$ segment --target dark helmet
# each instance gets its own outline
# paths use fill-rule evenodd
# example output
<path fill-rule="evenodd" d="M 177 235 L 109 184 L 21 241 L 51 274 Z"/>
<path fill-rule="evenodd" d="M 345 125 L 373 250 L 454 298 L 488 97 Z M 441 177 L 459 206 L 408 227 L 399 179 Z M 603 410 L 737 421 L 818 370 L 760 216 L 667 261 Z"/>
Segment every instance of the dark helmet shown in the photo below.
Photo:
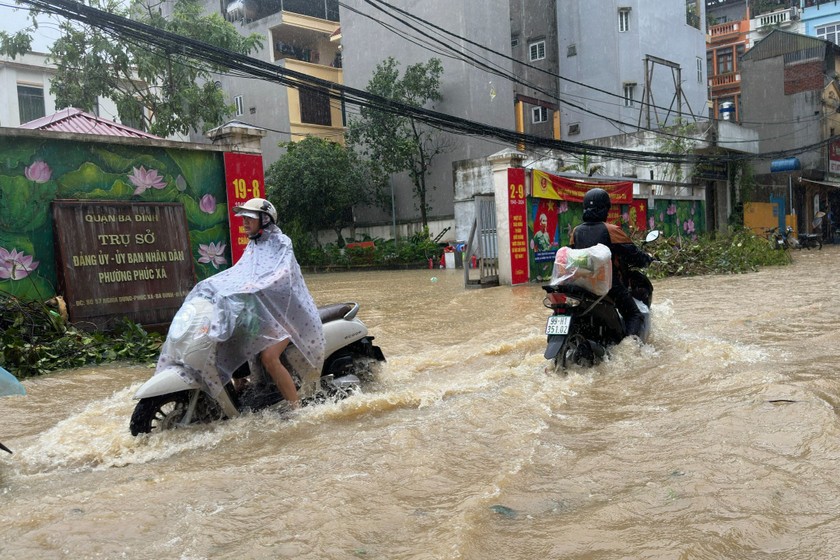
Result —
<path fill-rule="evenodd" d="M 607 216 L 611 205 L 609 194 L 603 188 L 592 188 L 584 194 L 583 203 L 584 211 L 583 215 L 584 221 L 606 221 Z"/>

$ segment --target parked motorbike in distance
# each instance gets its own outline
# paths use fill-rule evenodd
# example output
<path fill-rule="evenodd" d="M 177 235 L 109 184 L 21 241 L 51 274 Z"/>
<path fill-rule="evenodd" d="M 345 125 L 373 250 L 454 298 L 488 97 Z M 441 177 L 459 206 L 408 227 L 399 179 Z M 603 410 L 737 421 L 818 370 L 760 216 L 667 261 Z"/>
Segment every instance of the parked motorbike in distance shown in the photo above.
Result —
<path fill-rule="evenodd" d="M 258 411 L 280 403 L 283 399 L 274 382 L 255 356 L 236 370 L 231 381 L 214 397 L 203 389 L 203 384 L 186 374 L 189 369 L 208 363 L 208 357 L 215 348 L 215 343 L 208 335 L 208 327 L 213 311 L 213 304 L 206 299 L 194 298 L 183 305 L 173 319 L 166 338 L 173 343 L 176 363 L 161 370 L 139 388 L 134 398 L 139 400 L 131 417 L 130 428 L 132 435 L 160 431 L 188 425 L 235 418 L 249 411 Z M 366 326 L 357 316 L 360 307 L 358 303 L 348 302 L 318 308 L 326 341 L 324 365 L 320 373 L 319 390 L 312 396 L 302 399 L 302 406 L 347 397 L 359 388 L 362 382 L 374 376 L 379 365 L 385 358 L 380 348 L 375 346 Z M 300 380 L 301 373 L 308 365 L 299 350 L 290 344 L 280 358 L 294 378 Z M 244 388 L 236 389 L 234 380 L 247 379 Z"/>
<path fill-rule="evenodd" d="M 624 321 L 610 297 L 598 295 L 582 287 L 553 282 L 542 287 L 547 294 L 543 301 L 544 306 L 552 310 L 552 315 L 548 317 L 545 329 L 547 344 L 543 357 L 553 361 L 555 371 L 564 370 L 573 365 L 591 367 L 601 362 L 608 354 L 608 347 L 620 343 L 626 334 Z M 650 330 L 650 306 L 652 302 L 653 285 L 641 271 L 633 269 L 628 276 L 628 286 L 644 318 L 640 339 L 647 341 Z M 660 237 L 660 230 L 652 230 L 647 235 L 642 245 L 651 243 Z"/>
<path fill-rule="evenodd" d="M 797 246 L 799 244 L 795 237 L 792 236 L 793 230 L 792 226 L 788 226 L 784 229 L 780 229 L 778 226 L 770 228 L 764 228 L 764 233 L 770 242 L 773 249 L 784 250 Z"/>
<path fill-rule="evenodd" d="M 818 249 L 818 250 L 822 248 L 822 235 L 819 233 L 803 233 L 799 235 L 798 244 L 799 249 L 805 248 L 810 250 L 813 247 Z M 817 212 L 812 223 L 812 231 L 820 231 L 822 224 L 822 220 L 825 215 L 825 212 Z"/>

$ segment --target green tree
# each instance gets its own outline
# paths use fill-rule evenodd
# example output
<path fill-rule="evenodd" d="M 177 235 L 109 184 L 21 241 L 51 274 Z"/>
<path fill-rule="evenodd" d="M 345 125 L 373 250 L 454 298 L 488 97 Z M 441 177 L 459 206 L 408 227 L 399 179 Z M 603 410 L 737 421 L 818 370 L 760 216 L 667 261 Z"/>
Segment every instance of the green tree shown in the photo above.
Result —
<path fill-rule="evenodd" d="M 573 171 L 591 177 L 598 173 L 601 173 L 606 167 L 602 164 L 598 164 L 594 163 L 593 158 L 584 152 L 574 163 L 562 166 L 560 170 L 564 172 Z"/>
<path fill-rule="evenodd" d="M 223 92 L 215 84 L 212 73 L 226 71 L 221 66 L 184 57 L 175 44 L 163 49 L 114 36 L 98 28 L 63 19 L 59 24 L 60 36 L 51 48 L 49 59 L 57 67 L 51 88 L 58 108 L 73 107 L 91 111 L 96 107 L 97 97 L 110 98 L 117 106 L 122 120 L 164 137 L 174 133 L 188 134 L 192 129 L 209 128 L 221 124 L 233 109 L 225 100 Z M 217 13 L 203 14 L 203 3 L 198 0 L 175 0 L 170 13 L 162 11 L 163 0 L 131 0 L 128 4 L 123 0 L 86 0 L 91 7 L 130 18 L 153 27 L 240 53 L 247 54 L 263 45 L 260 35 L 243 36 Z M 31 44 L 30 29 L 13 34 L 0 32 L 0 53 L 15 57 L 28 51 Z M 38 12 L 31 9 L 33 18 Z"/>
<path fill-rule="evenodd" d="M 435 129 L 422 124 L 412 117 L 372 107 L 362 107 L 359 117 L 350 119 L 348 126 L 348 143 L 371 161 L 376 162 L 386 174 L 407 172 L 412 182 L 414 196 L 420 211 L 423 227 L 427 227 L 429 210 L 427 177 L 435 157 L 450 150 L 445 136 Z M 401 78 L 396 59 L 390 57 L 378 64 L 367 87 L 368 92 L 404 104 L 420 108 L 442 99 L 440 89 L 443 69 L 440 59 L 433 58 L 425 63 L 419 63 L 408 66 Z"/>
<path fill-rule="evenodd" d="M 339 144 L 314 137 L 308 137 L 299 142 L 285 144 L 287 152 L 269 167 L 266 176 L 266 187 L 269 198 L 276 206 L 282 220 L 292 222 L 312 236 L 316 243 L 318 230 L 330 228 L 336 232 L 339 246 L 344 244 L 342 229 L 353 224 L 352 207 L 356 205 L 366 203 L 370 200 L 370 175 L 368 166 L 359 160 L 355 153 Z"/>

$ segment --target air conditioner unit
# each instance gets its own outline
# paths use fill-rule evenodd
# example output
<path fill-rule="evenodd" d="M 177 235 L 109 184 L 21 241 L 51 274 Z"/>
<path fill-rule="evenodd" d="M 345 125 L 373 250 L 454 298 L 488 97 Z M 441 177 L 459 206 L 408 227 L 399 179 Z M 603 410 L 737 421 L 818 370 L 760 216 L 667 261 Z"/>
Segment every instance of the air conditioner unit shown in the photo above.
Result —
<path fill-rule="evenodd" d="M 794 6 L 795 7 L 791 7 L 791 20 L 798 20 L 800 17 L 800 12 L 799 8 Z"/>

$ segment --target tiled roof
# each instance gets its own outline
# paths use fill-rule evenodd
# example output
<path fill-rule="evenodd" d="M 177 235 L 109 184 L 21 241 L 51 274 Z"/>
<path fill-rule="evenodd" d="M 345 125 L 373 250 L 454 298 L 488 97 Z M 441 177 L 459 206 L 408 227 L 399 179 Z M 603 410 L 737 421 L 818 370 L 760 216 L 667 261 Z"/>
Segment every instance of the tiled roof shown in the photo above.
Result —
<path fill-rule="evenodd" d="M 66 108 L 55 113 L 20 125 L 21 128 L 59 132 L 140 138 L 155 139 L 160 139 L 160 137 L 114 122 L 103 119 L 75 108 Z"/>

